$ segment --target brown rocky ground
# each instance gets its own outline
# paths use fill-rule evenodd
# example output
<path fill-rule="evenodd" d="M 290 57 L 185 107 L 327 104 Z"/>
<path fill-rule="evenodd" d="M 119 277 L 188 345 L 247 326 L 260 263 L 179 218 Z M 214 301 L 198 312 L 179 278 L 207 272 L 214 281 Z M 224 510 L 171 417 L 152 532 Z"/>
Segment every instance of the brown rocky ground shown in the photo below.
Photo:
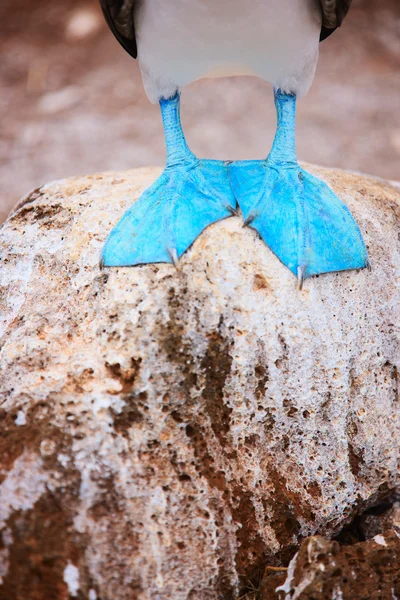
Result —
<path fill-rule="evenodd" d="M 260 588 L 254 596 L 259 600 L 324 600 L 332 598 L 338 600 L 392 600 L 400 597 L 400 503 L 393 501 L 381 505 L 358 517 L 351 526 L 344 530 L 337 540 L 330 541 L 320 536 L 311 537 L 304 540 L 297 555 L 293 558 L 287 571 L 278 572 L 266 567 Z"/>
<path fill-rule="evenodd" d="M 119 47 L 106 28 L 100 15 L 97 0 L 2 0 L 0 7 L 0 79 L 1 85 L 0 108 L 1 129 L 0 134 L 0 220 L 4 218 L 16 201 L 30 189 L 50 180 L 71 175 L 152 164 L 162 164 L 164 155 L 162 131 L 157 107 L 150 105 L 144 94 L 137 65 Z M 391 179 L 399 179 L 400 141 L 400 5 L 398 0 L 355 0 L 354 7 L 344 27 L 322 46 L 322 55 L 315 83 L 307 99 L 299 105 L 299 154 L 302 159 L 324 165 L 364 171 Z M 183 116 L 190 144 L 198 154 L 219 158 L 261 157 L 266 154 L 274 131 L 275 116 L 268 86 L 255 78 L 242 81 L 232 79 L 197 83 L 185 92 Z"/>

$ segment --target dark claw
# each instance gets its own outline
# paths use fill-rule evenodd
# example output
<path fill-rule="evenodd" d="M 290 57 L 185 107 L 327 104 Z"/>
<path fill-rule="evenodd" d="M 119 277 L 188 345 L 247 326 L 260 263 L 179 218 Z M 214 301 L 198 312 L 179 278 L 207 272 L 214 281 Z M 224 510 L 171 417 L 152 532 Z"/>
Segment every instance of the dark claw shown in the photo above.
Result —
<path fill-rule="evenodd" d="M 168 254 L 170 257 L 173 264 L 178 271 L 178 257 L 177 252 L 175 248 L 168 248 Z"/>
<path fill-rule="evenodd" d="M 251 212 L 246 218 L 243 223 L 243 227 L 245 227 L 251 224 L 255 219 L 258 216 L 257 213 Z"/>
<path fill-rule="evenodd" d="M 305 278 L 306 268 L 305 266 L 299 266 L 297 270 L 299 283 L 299 290 L 302 291 Z"/>
<path fill-rule="evenodd" d="M 230 205 L 229 205 L 226 207 L 229 212 L 234 216 L 238 216 L 238 211 Z"/>

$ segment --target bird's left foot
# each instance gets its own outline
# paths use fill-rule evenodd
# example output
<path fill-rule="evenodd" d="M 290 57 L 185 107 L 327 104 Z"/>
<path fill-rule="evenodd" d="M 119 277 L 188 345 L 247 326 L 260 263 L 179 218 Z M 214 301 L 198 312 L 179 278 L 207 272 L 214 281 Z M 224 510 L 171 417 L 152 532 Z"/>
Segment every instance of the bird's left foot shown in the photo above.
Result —
<path fill-rule="evenodd" d="M 236 202 L 231 189 L 227 164 L 214 160 L 200 160 L 188 153 L 187 158 L 167 167 L 155 183 L 145 191 L 138 201 L 129 208 L 111 232 L 102 251 L 100 266 L 111 267 L 131 266 L 157 263 L 172 263 L 176 265 L 179 259 L 206 227 L 221 220 L 236 214 Z"/>
<path fill-rule="evenodd" d="M 258 231 L 264 241 L 277 256 L 299 279 L 300 287 L 306 278 L 316 274 L 363 268 L 368 266 L 368 254 L 358 226 L 347 207 L 324 182 L 311 175 L 300 167 L 297 162 L 278 164 L 268 161 L 243 161 L 232 164 L 230 168 L 232 187 L 247 225 Z"/>

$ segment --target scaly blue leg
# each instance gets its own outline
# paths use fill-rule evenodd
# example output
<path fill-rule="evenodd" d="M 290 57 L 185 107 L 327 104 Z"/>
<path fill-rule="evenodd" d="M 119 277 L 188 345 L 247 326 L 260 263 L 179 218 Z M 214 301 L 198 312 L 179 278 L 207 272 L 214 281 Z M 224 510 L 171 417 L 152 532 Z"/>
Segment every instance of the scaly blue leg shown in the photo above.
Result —
<path fill-rule="evenodd" d="M 102 251 L 101 262 L 102 266 L 130 266 L 142 264 L 166 262 L 175 263 L 207 226 L 236 213 L 236 201 L 232 193 L 229 176 L 228 164 L 220 161 L 197 159 L 187 146 L 180 122 L 180 95 L 176 94 L 173 98 L 160 101 L 166 141 L 167 159 L 165 170 L 159 178 L 123 216 L 110 234 Z"/>
<path fill-rule="evenodd" d="M 284 264 L 298 277 L 301 288 L 305 278 L 322 273 L 368 267 L 368 255 L 361 233 L 349 210 L 325 183 L 309 174 L 299 166 L 296 155 L 295 140 L 296 97 L 277 90 L 275 96 L 278 123 L 276 135 L 271 152 L 266 161 L 243 161 L 234 163 L 230 166 L 232 186 L 247 225 L 257 230 L 265 242 Z"/>

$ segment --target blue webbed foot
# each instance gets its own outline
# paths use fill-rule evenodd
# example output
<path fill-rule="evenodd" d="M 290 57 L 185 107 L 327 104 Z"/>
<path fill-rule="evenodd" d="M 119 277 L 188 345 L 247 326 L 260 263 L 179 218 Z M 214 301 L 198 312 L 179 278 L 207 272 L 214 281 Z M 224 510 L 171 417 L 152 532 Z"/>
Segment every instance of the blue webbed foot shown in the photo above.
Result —
<path fill-rule="evenodd" d="M 197 159 L 187 146 L 181 126 L 180 115 L 180 96 L 178 92 L 173 98 L 160 100 L 167 150 L 167 165 L 162 175 L 125 214 L 109 235 L 101 256 L 101 266 L 131 266 L 143 264 L 165 262 L 174 264 L 191 245 L 206 227 L 235 213 L 236 201 L 232 193 L 229 176 L 228 165 L 220 161 Z"/>
<path fill-rule="evenodd" d="M 168 166 L 159 178 L 123 216 L 110 234 L 103 249 L 101 261 L 104 266 L 131 266 L 152 263 L 175 263 L 192 244 L 206 227 L 235 213 L 236 202 L 232 194 L 227 165 L 219 161 L 198 160 L 194 157 L 180 164 Z"/>
<path fill-rule="evenodd" d="M 278 120 L 277 131 L 271 153 L 266 161 L 245 161 L 233 163 L 230 168 L 233 191 L 243 214 L 246 224 L 255 229 L 270 248 L 287 267 L 298 277 L 301 287 L 305 278 L 316 274 L 368 267 L 368 254 L 358 226 L 349 210 L 325 183 L 302 169 L 297 161 L 295 147 L 295 121 L 296 97 L 277 90 L 275 96 Z"/>
<path fill-rule="evenodd" d="M 287 267 L 302 281 L 310 276 L 322 273 L 362 268 L 368 266 L 368 255 L 359 229 L 349 210 L 324 182 L 309 174 L 298 165 L 288 166 L 272 166 L 266 161 L 256 161 L 252 163 L 236 163 L 231 166 L 231 176 L 233 188 L 245 220 L 245 224 L 255 229 L 270 248 Z"/>

